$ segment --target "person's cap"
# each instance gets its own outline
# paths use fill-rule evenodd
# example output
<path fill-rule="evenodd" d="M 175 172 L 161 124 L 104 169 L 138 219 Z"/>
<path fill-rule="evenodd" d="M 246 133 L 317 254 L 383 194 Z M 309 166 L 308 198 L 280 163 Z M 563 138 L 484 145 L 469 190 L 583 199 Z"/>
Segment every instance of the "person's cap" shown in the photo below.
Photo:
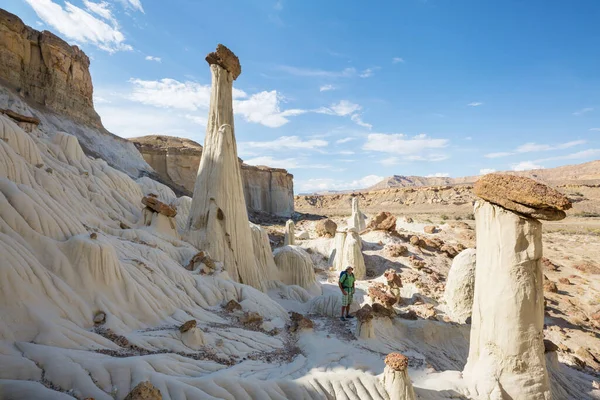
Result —
<path fill-rule="evenodd" d="M 348 266 L 346 269 L 346 270 L 353 269 L 353 267 L 352 266 Z"/>

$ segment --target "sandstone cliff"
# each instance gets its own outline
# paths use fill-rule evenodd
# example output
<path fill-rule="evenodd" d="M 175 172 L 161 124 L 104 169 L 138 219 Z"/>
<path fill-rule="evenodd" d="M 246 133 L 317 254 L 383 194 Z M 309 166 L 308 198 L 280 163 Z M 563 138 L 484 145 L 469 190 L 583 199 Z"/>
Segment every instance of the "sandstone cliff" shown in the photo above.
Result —
<path fill-rule="evenodd" d="M 189 139 L 156 135 L 152 135 L 131 139 L 144 158 L 165 181 L 170 181 L 174 185 L 180 187 L 184 194 L 193 192 L 194 187 L 203 149 L 201 145 Z M 245 164 L 240 160 L 245 199 L 248 209 L 252 211 L 260 211 L 287 217 L 291 216 L 294 210 L 293 187 L 293 176 L 283 169 L 278 169 L 261 166 L 252 166 Z"/>
<path fill-rule="evenodd" d="M 100 118 L 93 108 L 93 88 L 89 69 L 90 59 L 76 46 L 71 46 L 55 35 L 47 31 L 40 32 L 24 24 L 20 18 L 0 8 L 0 109 L 20 115 L 20 118 L 32 118 L 39 123 L 39 131 L 52 137 L 58 131 L 68 132 L 76 136 L 87 155 L 103 159 L 111 165 L 135 177 L 143 174 L 152 175 L 153 171 L 130 142 L 110 133 L 103 127 Z"/>

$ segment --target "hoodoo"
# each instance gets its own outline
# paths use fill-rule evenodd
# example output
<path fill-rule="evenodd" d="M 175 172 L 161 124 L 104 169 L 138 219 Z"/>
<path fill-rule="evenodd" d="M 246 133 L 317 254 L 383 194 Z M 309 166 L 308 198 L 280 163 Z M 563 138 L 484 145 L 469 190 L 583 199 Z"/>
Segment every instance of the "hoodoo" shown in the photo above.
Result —
<path fill-rule="evenodd" d="M 364 214 L 360 211 L 359 206 L 359 201 L 358 197 L 352 197 L 352 214 L 348 221 L 349 228 L 355 228 L 359 233 L 366 229 L 366 218 Z"/>
<path fill-rule="evenodd" d="M 474 187 L 475 194 L 484 199 L 477 202 L 475 206 L 477 241 L 475 284 L 469 354 L 464 373 L 475 398 L 484 399 L 544 400 L 550 398 L 550 390 L 545 362 L 543 341 L 544 309 L 543 279 L 541 263 L 542 253 L 542 227 L 539 219 L 558 220 L 571 205 L 567 198 L 553 189 L 527 178 L 506 175 L 492 174 L 481 178 Z"/>
<path fill-rule="evenodd" d="M 350 228 L 346 230 L 337 232 L 334 241 L 334 247 L 330 261 L 337 271 L 342 271 L 348 266 L 352 266 L 354 269 L 354 274 L 357 279 L 364 279 L 366 276 L 366 268 L 362 251 L 362 244 L 360 236 L 355 228 Z"/>
<path fill-rule="evenodd" d="M 216 52 L 211 53 L 205 58 L 210 65 L 212 77 L 211 96 L 205 142 L 204 153 L 199 166 L 187 228 L 188 241 L 201 250 L 207 250 L 216 261 L 223 262 L 226 270 L 233 280 L 264 290 L 267 278 L 257 266 L 255 258 L 248 256 L 254 254 L 253 244 L 243 191 L 242 181 L 235 140 L 232 95 L 232 84 L 242 71 L 238 58 L 223 45 L 218 45 Z"/>
<path fill-rule="evenodd" d="M 383 383 L 389 395 L 390 400 L 415 400 L 416 398 L 412 384 L 407 370 L 408 366 L 408 358 L 400 353 L 390 353 L 385 359 L 386 366 L 384 370 Z"/>
<path fill-rule="evenodd" d="M 284 245 L 295 245 L 295 225 L 293 221 L 291 220 L 287 220 L 286 223 L 285 227 L 284 240 Z"/>

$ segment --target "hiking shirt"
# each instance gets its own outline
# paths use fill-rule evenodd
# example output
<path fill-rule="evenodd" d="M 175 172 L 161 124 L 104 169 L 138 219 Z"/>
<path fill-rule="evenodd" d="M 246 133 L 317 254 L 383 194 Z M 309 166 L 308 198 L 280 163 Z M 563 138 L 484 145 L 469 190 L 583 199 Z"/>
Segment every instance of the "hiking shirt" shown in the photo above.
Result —
<path fill-rule="evenodd" d="M 350 274 L 346 273 L 340 279 L 340 284 L 341 282 L 343 288 L 346 289 L 351 289 L 346 291 L 349 293 L 353 293 L 354 292 L 353 285 L 354 287 L 355 278 L 354 273 Z"/>

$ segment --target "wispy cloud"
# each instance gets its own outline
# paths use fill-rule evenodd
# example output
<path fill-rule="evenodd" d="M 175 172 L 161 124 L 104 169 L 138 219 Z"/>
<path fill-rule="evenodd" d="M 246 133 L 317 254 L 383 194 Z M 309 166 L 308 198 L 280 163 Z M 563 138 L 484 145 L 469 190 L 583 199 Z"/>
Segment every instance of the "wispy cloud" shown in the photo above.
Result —
<path fill-rule="evenodd" d="M 370 130 L 372 129 L 372 125 L 368 123 L 363 122 L 361 116 L 358 114 L 354 114 L 352 115 L 351 116 L 351 120 L 357 124 L 357 125 L 361 126 Z"/>
<path fill-rule="evenodd" d="M 392 59 L 392 63 L 394 64 L 401 63 L 405 63 L 405 60 L 399 57 L 395 57 Z"/>
<path fill-rule="evenodd" d="M 239 146 L 244 147 L 271 150 L 294 149 L 292 150 L 307 149 L 312 149 L 325 147 L 328 145 L 328 141 L 318 139 L 304 140 L 297 136 L 283 136 L 274 140 L 261 142 L 256 141 L 246 142 L 241 142 Z"/>
<path fill-rule="evenodd" d="M 276 68 L 279 70 L 285 72 L 289 74 L 297 76 L 310 77 L 326 77 L 330 78 L 349 77 L 355 76 L 357 72 L 355 68 L 346 68 L 340 71 L 330 71 L 319 69 L 303 68 L 283 65 Z"/>
<path fill-rule="evenodd" d="M 145 60 L 150 61 L 160 62 L 159 63 L 163 60 L 159 57 L 151 56 L 147 56 L 146 55 Z"/>
<path fill-rule="evenodd" d="M 50 0 L 25 0 L 34 10 L 38 17 L 68 39 L 84 44 L 90 44 L 110 53 L 133 50 L 131 46 L 125 43 L 125 37 L 116 23 L 106 3 L 98 3 L 86 2 L 90 7 L 89 12 L 66 1 L 64 7 Z M 90 13 L 94 13 L 101 18 L 95 17 Z"/>
<path fill-rule="evenodd" d="M 367 175 L 366 177 L 351 181 L 338 180 L 330 178 L 322 178 L 310 179 L 302 181 L 298 181 L 297 186 L 299 188 L 299 192 L 315 192 L 331 190 L 342 190 L 363 189 L 374 185 L 383 180 L 383 177 L 375 175 Z"/>
<path fill-rule="evenodd" d="M 580 116 L 590 112 L 594 110 L 595 109 L 591 107 L 587 107 L 580 110 L 573 112 L 573 115 L 576 116 Z"/>
<path fill-rule="evenodd" d="M 480 175 L 484 175 L 496 172 L 496 170 L 495 169 L 485 168 L 484 169 L 480 169 L 479 174 Z"/>
<path fill-rule="evenodd" d="M 144 13 L 144 10 L 142 5 L 141 0 L 117 0 L 120 2 L 127 8 L 130 8 L 141 12 Z"/>
<path fill-rule="evenodd" d="M 589 149 L 565 155 L 546 158 L 535 161 L 538 162 L 559 161 L 566 160 L 577 160 L 589 158 L 596 157 L 600 155 L 600 149 Z"/>
<path fill-rule="evenodd" d="M 509 156 L 521 153 L 538 152 L 558 150 L 565 149 L 584 144 L 587 142 L 584 140 L 576 140 L 573 141 L 552 145 L 547 144 L 527 143 L 517 147 L 515 150 L 508 152 L 500 152 L 490 153 L 485 155 L 486 158 L 496 158 Z"/>
<path fill-rule="evenodd" d="M 588 129 L 591 131 L 600 131 L 600 128 L 590 128 L 592 129 Z"/>
<path fill-rule="evenodd" d="M 536 169 L 543 169 L 544 167 L 535 163 L 534 161 L 524 161 L 519 163 L 511 165 L 512 170 L 517 171 L 522 171 Z"/>
<path fill-rule="evenodd" d="M 466 105 L 469 105 L 467 106 L 475 107 L 480 106 L 484 104 L 483 102 L 472 102 Z"/>
<path fill-rule="evenodd" d="M 368 135 L 367 140 L 362 148 L 366 150 L 403 155 L 408 156 L 404 158 L 416 160 L 414 157 L 423 157 L 423 153 L 433 149 L 440 149 L 448 146 L 450 140 L 444 139 L 437 139 L 428 137 L 425 133 L 411 137 L 404 134 L 391 134 L 373 133 Z"/>
<path fill-rule="evenodd" d="M 325 84 L 327 85 L 323 85 L 319 87 L 320 92 L 335 90 L 336 88 L 335 86 L 330 84 Z"/>
<path fill-rule="evenodd" d="M 448 177 L 451 175 L 448 173 L 434 173 L 436 174 L 431 174 L 424 176 L 429 178 L 434 177 L 440 178 L 444 177 Z"/>
<path fill-rule="evenodd" d="M 353 140 L 355 140 L 355 138 L 351 137 L 345 137 L 347 138 L 343 138 L 336 141 L 337 144 L 341 144 L 349 142 Z"/>
<path fill-rule="evenodd" d="M 359 75 L 359 77 L 363 78 L 367 78 L 373 76 L 375 71 L 381 68 L 379 67 L 371 67 L 373 68 L 368 68 L 362 71 Z"/>

